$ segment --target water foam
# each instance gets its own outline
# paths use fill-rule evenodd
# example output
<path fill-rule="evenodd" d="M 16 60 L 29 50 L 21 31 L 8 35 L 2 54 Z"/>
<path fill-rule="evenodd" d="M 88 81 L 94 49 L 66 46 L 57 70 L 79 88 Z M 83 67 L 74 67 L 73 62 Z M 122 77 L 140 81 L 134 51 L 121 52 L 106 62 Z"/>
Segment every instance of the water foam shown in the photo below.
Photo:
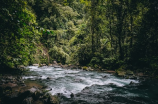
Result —
<path fill-rule="evenodd" d="M 46 82 L 47 85 L 52 88 L 51 94 L 63 93 L 65 96 L 70 97 L 70 94 L 73 93 L 75 94 L 80 92 L 86 87 L 90 87 L 94 85 L 106 85 L 113 84 L 120 87 L 127 85 L 132 81 L 135 83 L 139 83 L 138 82 L 137 80 L 125 79 L 121 79 L 114 76 L 110 74 L 105 73 L 91 72 L 84 71 L 80 70 L 66 70 L 61 68 L 47 67 L 48 66 L 38 68 L 37 66 L 29 66 L 31 72 L 38 74 L 38 76 L 41 76 L 41 79 L 46 80 L 48 76 L 54 80 L 50 80 Z M 26 76 L 24 77 L 25 79 L 30 78 L 36 78 L 33 76 Z M 107 90 L 108 91 L 113 89 L 109 87 L 108 87 L 107 88 L 103 90 Z M 106 76 L 105 78 L 103 77 Z"/>

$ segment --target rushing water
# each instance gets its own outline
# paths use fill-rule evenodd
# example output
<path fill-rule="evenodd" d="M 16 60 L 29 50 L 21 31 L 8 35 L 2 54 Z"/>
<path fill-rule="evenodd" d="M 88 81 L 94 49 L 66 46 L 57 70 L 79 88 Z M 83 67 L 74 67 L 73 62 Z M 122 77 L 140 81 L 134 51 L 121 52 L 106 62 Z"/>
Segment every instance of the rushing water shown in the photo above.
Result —
<path fill-rule="evenodd" d="M 61 104 L 158 104 L 158 86 L 157 82 L 153 81 L 155 82 L 149 81 L 141 82 L 138 80 L 127 79 L 119 78 L 111 74 L 95 72 L 95 71 L 92 72 L 80 70 L 79 69 L 73 70 L 68 70 L 60 68 L 48 67 L 47 66 L 38 68 L 37 66 L 30 66 L 27 68 L 30 68 L 31 74 L 30 76 L 25 76 L 24 79 L 29 79 L 27 78 L 34 79 L 38 79 L 40 80 L 52 89 L 50 92 L 52 95 L 56 95 L 60 97 L 60 100 Z M 74 96 L 72 99 L 70 96 L 73 92 Z M 134 84 L 130 85 L 131 80 Z M 47 79 L 49 76 L 49 80 Z"/>

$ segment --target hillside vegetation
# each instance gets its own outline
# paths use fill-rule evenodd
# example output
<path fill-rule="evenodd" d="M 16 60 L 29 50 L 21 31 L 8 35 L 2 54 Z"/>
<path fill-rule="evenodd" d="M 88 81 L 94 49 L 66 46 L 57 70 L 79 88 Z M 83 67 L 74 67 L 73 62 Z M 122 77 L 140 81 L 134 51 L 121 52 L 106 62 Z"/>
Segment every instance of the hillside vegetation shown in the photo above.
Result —
<path fill-rule="evenodd" d="M 157 50 L 158 44 L 158 4 L 158 0 L 144 0 L 146 1 L 139 0 L 133 1 L 135 0 L 1 0 L 0 3 L 0 50 L 0 62 L 1 70 L 8 68 L 17 68 L 21 65 L 30 65 L 35 63 L 44 64 L 51 64 L 55 59 L 58 63 L 67 64 L 78 64 L 84 66 L 90 66 L 95 68 L 110 69 L 114 70 L 118 69 L 133 70 L 139 70 L 154 75 L 158 75 L 158 48 Z"/>

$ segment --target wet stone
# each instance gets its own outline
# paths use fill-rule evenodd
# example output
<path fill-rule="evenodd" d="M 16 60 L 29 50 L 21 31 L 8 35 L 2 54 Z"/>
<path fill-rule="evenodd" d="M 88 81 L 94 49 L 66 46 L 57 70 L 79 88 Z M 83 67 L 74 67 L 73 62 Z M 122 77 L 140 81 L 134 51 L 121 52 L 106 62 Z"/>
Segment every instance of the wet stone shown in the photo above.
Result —
<path fill-rule="evenodd" d="M 7 81 L 2 79 L 1 82 L 4 83 Z"/>
<path fill-rule="evenodd" d="M 74 96 L 73 92 L 72 94 L 71 92 L 70 97 L 73 98 Z"/>
<path fill-rule="evenodd" d="M 26 86 L 26 84 L 21 84 L 21 86 Z"/>
<path fill-rule="evenodd" d="M 29 79 L 32 81 L 33 81 L 37 80 L 34 78 Z"/>
<path fill-rule="evenodd" d="M 107 76 L 103 76 L 103 78 L 107 78 Z"/>
<path fill-rule="evenodd" d="M 33 87 L 27 91 L 31 91 L 29 92 L 32 93 L 32 94 L 36 92 L 37 90 L 37 88 Z"/>
<path fill-rule="evenodd" d="M 33 100 L 33 98 L 31 97 L 27 97 L 29 98 L 24 99 L 22 103 L 23 104 L 32 104 Z"/>
<path fill-rule="evenodd" d="M 48 86 L 43 86 L 42 89 L 44 89 L 48 88 Z"/>

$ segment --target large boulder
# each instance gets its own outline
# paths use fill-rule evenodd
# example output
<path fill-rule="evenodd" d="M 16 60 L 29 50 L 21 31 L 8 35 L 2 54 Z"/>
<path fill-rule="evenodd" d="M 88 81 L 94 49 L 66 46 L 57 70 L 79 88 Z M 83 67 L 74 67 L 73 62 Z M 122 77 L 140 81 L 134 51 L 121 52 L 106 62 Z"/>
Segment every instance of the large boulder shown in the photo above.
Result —
<path fill-rule="evenodd" d="M 24 99 L 27 97 L 29 97 L 33 95 L 37 90 L 37 89 L 33 87 L 27 90 L 21 91 L 19 93 L 19 98 L 23 100 Z"/>
<path fill-rule="evenodd" d="M 19 97 L 20 100 L 23 100 L 28 97 L 31 97 L 35 100 L 39 99 L 40 96 L 42 96 L 42 91 L 41 91 L 37 88 L 35 87 L 33 87 L 27 90 L 23 90 L 25 91 L 20 92 Z"/>
<path fill-rule="evenodd" d="M 35 87 L 31 87 L 33 88 L 28 89 L 29 93 L 29 96 L 32 96 L 34 100 L 36 100 L 40 98 L 41 95 L 42 97 L 43 93 L 43 92 L 37 88 Z"/>
<path fill-rule="evenodd" d="M 31 95 L 35 93 L 38 89 L 35 87 L 33 87 L 29 89 L 28 90 Z"/>

